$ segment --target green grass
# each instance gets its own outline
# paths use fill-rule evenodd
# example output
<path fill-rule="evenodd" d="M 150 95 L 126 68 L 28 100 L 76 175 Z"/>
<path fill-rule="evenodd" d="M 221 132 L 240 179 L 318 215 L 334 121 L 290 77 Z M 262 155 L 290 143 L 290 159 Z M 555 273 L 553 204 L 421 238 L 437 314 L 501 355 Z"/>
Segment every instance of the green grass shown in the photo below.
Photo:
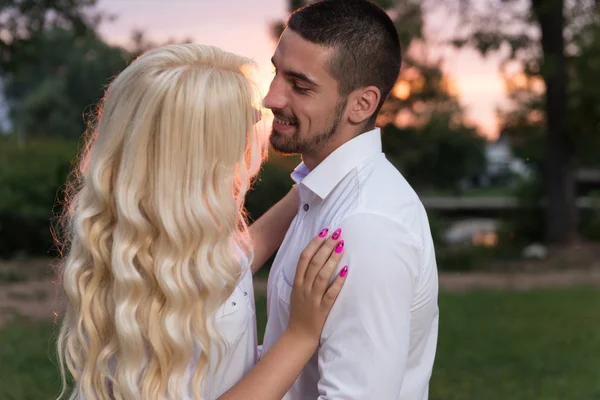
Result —
<path fill-rule="evenodd" d="M 580 289 L 550 290 L 527 292 L 477 292 L 465 294 L 444 294 L 440 299 L 440 334 L 437 357 L 431 384 L 430 400 L 587 400 L 600 399 L 600 291 L 596 288 Z"/>
<path fill-rule="evenodd" d="M 53 341 L 55 332 L 53 324 L 49 322 L 30 324 L 32 323 L 18 322 L 0 330 L 0 400 L 39 400 L 54 399 L 60 390 L 60 384 Z"/>
<path fill-rule="evenodd" d="M 430 400 L 589 400 L 600 399 L 600 291 L 596 288 L 572 288 L 561 290 L 544 290 L 528 292 L 475 292 L 463 294 L 443 293 L 440 297 L 440 334 L 437 357 L 431 384 Z M 51 337 L 54 331 L 51 323 L 29 324 L 22 322 L 4 328 L 0 333 L 0 399 L 38 400 L 51 399 L 59 388 Z M 262 296 L 257 301 L 259 336 L 263 332 L 265 324 L 265 300 Z"/>

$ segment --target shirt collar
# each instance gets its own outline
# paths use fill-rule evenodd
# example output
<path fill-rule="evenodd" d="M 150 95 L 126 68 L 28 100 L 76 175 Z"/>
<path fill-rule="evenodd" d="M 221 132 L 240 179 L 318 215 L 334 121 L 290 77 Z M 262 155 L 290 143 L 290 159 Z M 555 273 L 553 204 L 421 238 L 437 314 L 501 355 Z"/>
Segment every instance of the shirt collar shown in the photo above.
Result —
<path fill-rule="evenodd" d="M 380 128 L 376 128 L 372 130 L 359 135 L 351 140 L 345 143 L 334 151 L 316 167 L 311 172 L 302 161 L 291 174 L 292 179 L 298 184 L 300 183 L 324 200 L 334 187 L 353 169 L 365 160 L 374 155 L 381 153 L 382 149 Z"/>

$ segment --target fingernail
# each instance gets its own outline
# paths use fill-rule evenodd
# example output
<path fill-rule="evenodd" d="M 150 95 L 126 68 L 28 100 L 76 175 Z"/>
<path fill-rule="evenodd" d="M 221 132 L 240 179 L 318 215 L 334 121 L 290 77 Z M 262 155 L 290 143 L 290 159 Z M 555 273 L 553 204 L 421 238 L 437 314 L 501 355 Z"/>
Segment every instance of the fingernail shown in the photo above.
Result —
<path fill-rule="evenodd" d="M 328 229 L 326 228 L 324 228 L 319 234 L 318 236 L 322 238 L 326 236 L 328 232 Z"/>
<path fill-rule="evenodd" d="M 346 266 L 348 265 L 344 266 L 340 272 L 339 276 L 343 278 L 346 277 L 348 270 L 348 266 Z"/>
<path fill-rule="evenodd" d="M 339 254 L 340 253 L 341 253 L 344 247 L 344 242 L 342 239 L 337 245 L 335 249 L 335 252 Z"/>
<path fill-rule="evenodd" d="M 334 240 L 336 240 L 340 237 L 341 233 L 341 228 L 338 228 L 333 234 L 331 238 Z"/>

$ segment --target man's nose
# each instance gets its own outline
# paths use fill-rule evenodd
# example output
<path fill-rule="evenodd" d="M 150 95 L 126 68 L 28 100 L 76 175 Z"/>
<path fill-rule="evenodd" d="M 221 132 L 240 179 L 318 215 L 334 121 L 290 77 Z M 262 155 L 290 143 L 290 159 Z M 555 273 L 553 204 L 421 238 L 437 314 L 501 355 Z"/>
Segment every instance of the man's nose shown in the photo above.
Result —
<path fill-rule="evenodd" d="M 287 101 L 284 82 L 283 82 L 275 77 L 271 83 L 269 90 L 267 94 L 263 100 L 264 107 L 272 110 L 275 109 L 284 109 L 287 105 Z"/>

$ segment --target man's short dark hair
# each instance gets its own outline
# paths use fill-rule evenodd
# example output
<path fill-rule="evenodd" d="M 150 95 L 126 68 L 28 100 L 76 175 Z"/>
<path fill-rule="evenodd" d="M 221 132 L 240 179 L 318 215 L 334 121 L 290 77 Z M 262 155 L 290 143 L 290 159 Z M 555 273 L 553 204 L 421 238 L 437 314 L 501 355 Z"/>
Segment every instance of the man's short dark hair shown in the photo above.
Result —
<path fill-rule="evenodd" d="M 329 67 L 329 72 L 338 82 L 340 95 L 345 96 L 359 88 L 373 85 L 379 88 L 381 95 L 380 103 L 370 121 L 374 121 L 378 113 L 398 78 L 401 64 L 401 48 L 397 32 L 393 22 L 383 9 L 367 0 L 323 0 L 308 5 L 295 11 L 289 18 L 287 27 L 307 41 L 335 49 Z"/>

